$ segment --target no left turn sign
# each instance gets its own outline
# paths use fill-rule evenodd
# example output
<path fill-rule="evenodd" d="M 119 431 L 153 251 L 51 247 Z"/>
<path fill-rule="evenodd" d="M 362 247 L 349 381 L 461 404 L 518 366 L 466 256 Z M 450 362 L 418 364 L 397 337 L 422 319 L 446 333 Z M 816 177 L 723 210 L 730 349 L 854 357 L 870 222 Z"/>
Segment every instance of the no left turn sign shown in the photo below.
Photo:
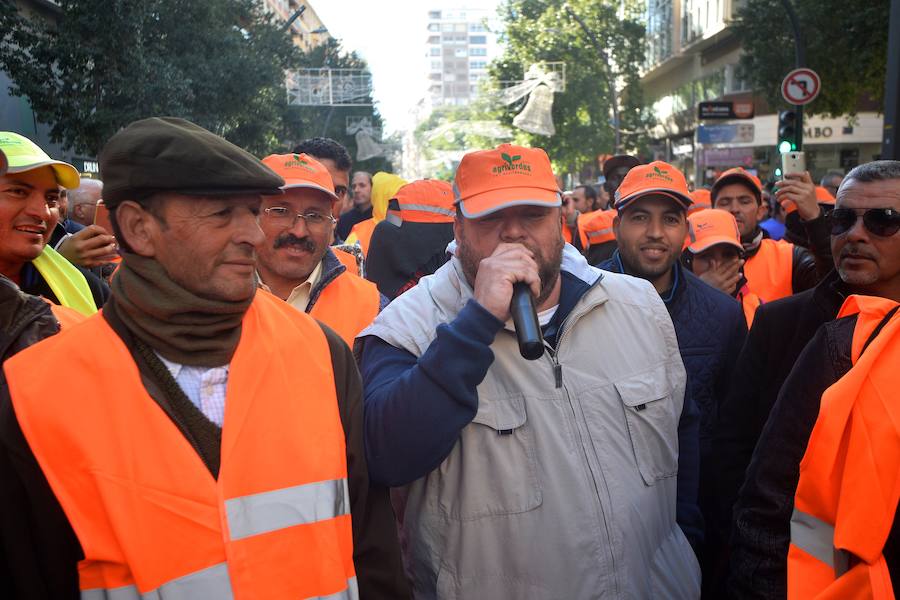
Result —
<path fill-rule="evenodd" d="M 821 81 L 817 73 L 810 69 L 806 68 L 802 68 L 791 71 L 783 81 L 781 88 L 782 94 L 785 100 L 790 103 L 796 105 L 804 105 L 809 103 L 817 97 L 821 88 Z"/>

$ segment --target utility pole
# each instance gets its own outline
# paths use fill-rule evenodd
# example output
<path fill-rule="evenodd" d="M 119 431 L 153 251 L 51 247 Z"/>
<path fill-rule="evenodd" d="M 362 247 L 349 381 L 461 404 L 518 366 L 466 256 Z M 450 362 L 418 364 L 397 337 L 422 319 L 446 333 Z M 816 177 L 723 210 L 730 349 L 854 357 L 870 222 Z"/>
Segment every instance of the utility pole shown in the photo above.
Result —
<path fill-rule="evenodd" d="M 900 0 L 892 0 L 888 30 L 889 34 L 886 79 L 883 136 L 881 159 L 900 160 L 900 106 Z"/>
<path fill-rule="evenodd" d="M 806 50 L 805 43 L 803 39 L 797 14 L 792 5 L 790 0 L 781 0 L 787 14 L 793 31 L 795 46 L 795 69 L 806 67 Z M 795 141 L 797 150 L 802 150 L 803 134 L 803 107 L 799 105 L 795 105 L 796 120 L 797 124 Z"/>
<path fill-rule="evenodd" d="M 606 51 L 594 34 L 586 25 L 582 19 L 576 14 L 568 3 L 565 3 L 564 8 L 568 15 L 575 20 L 590 40 L 601 59 L 605 65 L 606 81 L 611 100 L 613 116 L 614 134 L 614 155 L 620 154 L 621 144 L 621 136 L 619 115 L 618 100 L 614 76 L 612 72 L 610 60 Z"/>

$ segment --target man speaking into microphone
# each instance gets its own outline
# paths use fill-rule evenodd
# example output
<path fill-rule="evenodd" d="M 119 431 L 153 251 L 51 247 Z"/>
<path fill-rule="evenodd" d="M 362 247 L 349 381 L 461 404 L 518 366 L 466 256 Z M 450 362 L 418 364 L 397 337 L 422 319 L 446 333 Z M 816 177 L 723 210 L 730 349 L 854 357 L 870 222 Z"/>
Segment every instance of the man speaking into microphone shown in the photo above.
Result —
<path fill-rule="evenodd" d="M 686 379 L 672 324 L 658 293 L 645 281 L 592 268 L 574 248 L 563 243 L 560 195 L 545 151 L 503 144 L 497 149 L 466 154 L 456 172 L 455 252 L 452 260 L 391 303 L 357 341 L 365 387 L 365 438 L 371 479 L 392 486 L 406 572 L 417 598 L 447 599 L 594 598 L 602 597 L 698 598 L 700 582 L 699 566 L 682 529 L 696 530 L 698 414 L 693 406 L 682 406 Z M 510 313 L 514 284 L 524 282 L 532 293 L 547 351 L 535 361 L 521 355 Z"/>

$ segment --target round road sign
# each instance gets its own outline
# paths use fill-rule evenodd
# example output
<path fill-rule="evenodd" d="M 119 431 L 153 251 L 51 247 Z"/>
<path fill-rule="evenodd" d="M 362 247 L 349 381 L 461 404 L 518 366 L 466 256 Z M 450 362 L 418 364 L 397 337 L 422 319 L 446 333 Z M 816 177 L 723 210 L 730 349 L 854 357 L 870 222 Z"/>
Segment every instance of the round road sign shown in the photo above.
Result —
<path fill-rule="evenodd" d="M 796 105 L 806 105 L 816 98 L 821 88 L 821 81 L 817 73 L 810 69 L 806 68 L 802 68 L 791 71 L 783 81 L 781 88 L 782 94 L 785 100 L 790 103 Z"/>

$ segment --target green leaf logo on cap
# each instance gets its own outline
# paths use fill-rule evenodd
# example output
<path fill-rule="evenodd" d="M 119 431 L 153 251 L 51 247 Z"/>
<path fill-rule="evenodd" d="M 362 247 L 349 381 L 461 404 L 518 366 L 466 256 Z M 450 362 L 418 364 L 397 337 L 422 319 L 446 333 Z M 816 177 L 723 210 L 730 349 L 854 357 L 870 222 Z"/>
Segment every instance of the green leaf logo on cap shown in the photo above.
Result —
<path fill-rule="evenodd" d="M 520 173 L 524 172 L 529 173 L 531 172 L 531 165 L 521 161 L 522 157 L 521 155 L 515 155 L 511 156 L 505 152 L 500 155 L 506 164 L 493 167 L 491 172 L 495 175 L 500 175 L 505 173 L 516 172 Z"/>

